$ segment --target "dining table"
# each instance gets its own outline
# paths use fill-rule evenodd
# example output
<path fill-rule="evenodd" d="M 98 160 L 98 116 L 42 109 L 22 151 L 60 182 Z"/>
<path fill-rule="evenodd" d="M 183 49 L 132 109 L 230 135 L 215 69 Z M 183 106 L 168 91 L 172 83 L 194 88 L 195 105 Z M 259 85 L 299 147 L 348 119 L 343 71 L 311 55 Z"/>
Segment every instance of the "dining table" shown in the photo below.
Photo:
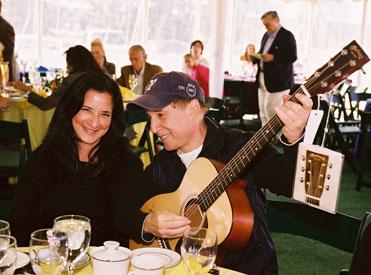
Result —
<path fill-rule="evenodd" d="M 258 89 L 257 84 L 255 78 L 243 76 L 224 75 L 224 84 L 223 97 L 225 102 L 227 106 L 226 115 L 227 118 L 241 118 L 245 114 L 259 114 L 258 99 Z"/>
<path fill-rule="evenodd" d="M 186 275 L 190 274 L 187 270 L 183 259 L 178 264 L 172 267 L 166 268 L 165 267 L 164 274 L 165 275 Z M 80 268 L 74 270 L 74 275 L 93 275 L 93 266 L 91 260 L 90 260 L 88 264 Z M 233 270 L 220 267 L 217 267 L 218 272 L 219 270 L 219 275 L 238 275 L 245 274 Z M 26 253 L 28 253 L 29 248 L 27 247 L 19 247 L 18 251 Z M 20 273 L 23 272 L 22 270 L 17 273 L 14 274 L 30 274 L 28 273 Z M 93 247 L 88 248 L 92 250 Z M 61 273 L 64 274 L 68 274 L 66 273 Z"/>
<path fill-rule="evenodd" d="M 0 120 L 15 122 L 20 122 L 24 119 L 26 119 L 28 123 L 29 133 L 31 144 L 31 149 L 34 150 L 41 144 L 44 137 L 47 131 L 50 122 L 54 112 L 54 108 L 50 110 L 44 111 L 33 105 L 27 102 L 27 96 L 20 95 L 14 96 L 10 95 L 9 100 L 9 106 L 6 110 L 0 111 Z"/>

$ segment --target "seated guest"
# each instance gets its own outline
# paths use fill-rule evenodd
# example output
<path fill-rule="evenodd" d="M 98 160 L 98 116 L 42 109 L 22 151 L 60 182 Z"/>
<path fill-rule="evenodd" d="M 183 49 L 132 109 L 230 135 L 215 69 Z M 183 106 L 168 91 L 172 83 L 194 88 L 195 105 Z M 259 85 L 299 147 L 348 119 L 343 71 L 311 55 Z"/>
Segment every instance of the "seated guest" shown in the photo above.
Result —
<path fill-rule="evenodd" d="M 28 102 L 36 106 L 42 110 L 48 110 L 54 108 L 58 105 L 60 99 L 69 87 L 71 83 L 83 73 L 83 72 L 90 71 L 102 72 L 102 70 L 97 63 L 88 49 L 80 45 L 76 45 L 78 46 L 71 47 L 65 52 L 66 56 L 67 70 L 68 75 L 63 81 L 60 87 L 49 96 L 45 98 L 41 96 L 35 92 L 31 91 L 29 86 L 26 85 L 19 81 L 15 82 L 15 87 L 26 92 L 29 91 L 28 98 Z"/>
<path fill-rule="evenodd" d="M 94 58 L 103 71 L 105 73 L 111 77 L 112 78 L 115 74 L 115 64 L 111 63 L 106 60 L 105 51 L 103 47 L 102 41 L 98 38 L 94 39 L 91 43 L 91 52 Z"/>
<path fill-rule="evenodd" d="M 196 40 L 192 42 L 190 46 L 190 53 L 192 56 L 195 62 L 204 66 L 205 67 L 209 68 L 209 63 L 206 58 L 205 59 L 202 55 L 204 48 L 202 41 L 198 40 Z M 183 62 L 183 66 L 182 71 L 185 73 L 190 74 L 190 70 Z"/>
<path fill-rule="evenodd" d="M 146 61 L 147 55 L 144 49 L 141 45 L 132 45 L 128 51 L 131 64 L 121 68 L 121 76 L 116 80 L 121 86 L 126 87 L 132 90 L 137 94 L 141 95 L 152 77 L 157 74 L 162 72 L 163 70 L 160 66 L 151 64 Z M 136 80 L 136 84 L 132 85 L 130 77 L 134 77 Z"/>
<path fill-rule="evenodd" d="M 210 96 L 209 95 L 209 68 L 206 67 L 200 64 L 196 64 L 196 63 L 191 54 L 186 54 L 184 57 L 184 62 L 189 70 L 190 70 L 190 75 L 193 79 L 197 81 L 203 90 L 206 97 Z"/>
<path fill-rule="evenodd" d="M 180 216 L 175 209 L 178 202 L 180 207 L 185 200 L 193 198 L 196 184 L 190 183 L 197 173 L 193 173 L 183 187 L 183 197 L 174 199 L 174 211 L 152 211 L 146 214 L 139 209 L 150 198 L 156 195 L 176 191 L 180 185 L 187 169 L 196 158 L 203 157 L 226 163 L 252 138 L 252 133 L 229 128 L 219 128 L 211 120 L 204 116 L 207 111 L 204 95 L 198 83 L 183 73 L 171 72 L 156 75 L 144 94 L 127 105 L 128 112 L 144 108 L 150 119 L 152 132 L 160 137 L 165 148 L 157 154 L 151 164 L 147 167 L 130 194 L 119 202 L 117 212 L 115 226 L 125 234 L 138 242 L 150 244 L 157 237 L 170 239 L 180 237 L 190 228 L 191 221 L 185 216 Z M 247 169 L 242 169 L 239 178 L 250 180 L 246 187 L 235 191 L 249 198 L 255 221 L 250 239 L 243 248 L 226 252 L 221 266 L 249 274 L 278 274 L 275 249 L 268 229 L 266 217 L 267 205 L 262 188 L 267 188 L 276 193 L 291 196 L 292 187 L 295 170 L 298 142 L 302 136 L 312 105 L 312 99 L 299 93 L 296 98 L 299 103 L 287 102 L 289 96 L 285 97 L 285 104 L 277 108 L 277 114 L 283 123 L 283 153 L 279 153 L 272 145 L 265 146 Z M 208 201 L 207 197 L 199 197 L 191 203 L 199 202 L 199 210 L 203 209 L 202 199 Z M 229 166 L 231 175 L 238 171 Z M 248 207 L 243 207 L 241 203 L 239 207 L 248 211 Z M 211 195 L 220 192 L 213 190 Z M 206 171 L 203 165 L 200 171 Z M 149 208 L 157 209 L 155 205 Z M 167 201 L 171 201 L 168 195 Z"/>
<path fill-rule="evenodd" d="M 142 170 L 142 163 L 131 151 L 123 137 L 124 129 L 122 98 L 117 84 L 103 73 L 91 72 L 86 72 L 74 81 L 65 92 L 56 109 L 50 124 L 48 132 L 41 146 L 33 152 L 18 183 L 15 193 L 15 205 L 11 213 L 12 234 L 17 238 L 18 245 L 27 247 L 30 234 L 35 229 L 52 227 L 55 217 L 65 214 L 77 214 L 86 216 L 90 218 L 92 227 L 91 245 L 101 245 L 106 240 L 117 240 L 123 245 L 127 245 L 127 239 L 112 227 L 113 215 L 113 210 L 121 197 L 129 192 Z"/>
<path fill-rule="evenodd" d="M 246 75 L 255 77 L 257 72 L 257 64 L 253 64 L 254 56 L 256 53 L 255 46 L 252 44 L 250 44 L 246 47 L 245 52 L 240 58 L 243 64 L 242 64 L 240 72 L 242 75 Z"/>

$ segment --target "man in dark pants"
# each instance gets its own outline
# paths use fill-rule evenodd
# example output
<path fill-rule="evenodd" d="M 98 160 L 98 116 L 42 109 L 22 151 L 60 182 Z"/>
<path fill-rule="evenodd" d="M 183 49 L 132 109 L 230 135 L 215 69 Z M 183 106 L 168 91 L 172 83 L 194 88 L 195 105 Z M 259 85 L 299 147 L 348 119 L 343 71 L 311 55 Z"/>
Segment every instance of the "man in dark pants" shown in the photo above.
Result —
<path fill-rule="evenodd" d="M 282 97 L 289 94 L 294 82 L 293 75 L 293 62 L 295 62 L 297 58 L 296 42 L 293 34 L 281 26 L 278 15 L 276 11 L 268 11 L 261 18 L 262 22 L 267 30 L 262 39 L 260 50 L 257 55 L 255 55 L 254 63 L 258 63 L 258 72 L 256 77 L 259 89 L 258 90 L 258 96 L 260 116 L 263 125 L 265 125 L 275 113 L 275 107 L 282 105 L 283 103 Z"/>
<path fill-rule="evenodd" d="M 9 62 L 9 80 L 13 80 L 12 64 L 14 51 L 15 33 L 13 28 L 8 21 L 7 21 L 1 16 L 2 6 L 2 1 L 0 0 L 0 41 L 3 45 L 4 46 L 3 55 L 3 61 L 5 61 Z"/>
<path fill-rule="evenodd" d="M 203 92 L 199 85 L 185 73 L 172 72 L 159 74 L 153 77 L 146 89 L 144 95 L 136 99 L 126 107 L 131 111 L 144 108 L 151 119 L 151 131 L 160 137 L 165 148 L 156 155 L 153 161 L 145 170 L 132 191 L 119 204 L 116 215 L 115 226 L 125 234 L 138 242 L 150 243 L 154 240 L 154 236 L 166 238 L 180 237 L 191 227 L 188 218 L 167 211 L 152 212 L 148 214 L 140 211 L 140 207 L 150 198 L 156 195 L 175 191 L 180 186 L 183 176 L 193 160 L 199 157 L 204 157 L 226 163 L 239 151 L 252 136 L 252 132 L 244 132 L 234 129 L 225 129 L 217 127 L 210 119 L 204 117 L 207 110 Z M 284 105 L 277 108 L 277 114 L 285 124 L 282 136 L 284 152 L 279 154 L 274 147 L 270 145 L 263 148 L 249 167 L 243 171 L 240 177 L 250 182 L 245 190 L 254 214 L 254 226 L 248 244 L 241 249 L 226 254 L 221 266 L 252 275 L 259 274 L 277 274 L 277 262 L 275 249 L 267 227 L 266 214 L 267 207 L 265 197 L 260 188 L 267 188 L 276 194 L 291 195 L 292 186 L 297 152 L 297 143 L 301 137 L 312 105 L 311 99 L 302 95 L 296 95 L 302 105 L 287 101 Z"/>

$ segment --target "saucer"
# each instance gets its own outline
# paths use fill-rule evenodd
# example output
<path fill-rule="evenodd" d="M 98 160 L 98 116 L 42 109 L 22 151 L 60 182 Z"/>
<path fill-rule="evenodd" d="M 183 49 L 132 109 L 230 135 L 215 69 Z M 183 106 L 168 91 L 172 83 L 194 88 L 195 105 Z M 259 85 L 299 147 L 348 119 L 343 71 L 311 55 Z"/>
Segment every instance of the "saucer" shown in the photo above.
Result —
<path fill-rule="evenodd" d="M 30 261 L 29 256 L 25 253 L 17 251 L 17 257 L 15 266 L 17 270 L 18 269 L 21 268 L 27 265 Z"/>
<path fill-rule="evenodd" d="M 139 248 L 141 249 L 136 249 L 132 251 L 133 253 L 133 257 L 136 256 L 145 254 L 154 255 L 158 256 L 164 259 L 165 267 L 166 268 L 172 267 L 178 264 L 181 260 L 181 256 L 176 252 L 168 249 L 158 248 Z"/>

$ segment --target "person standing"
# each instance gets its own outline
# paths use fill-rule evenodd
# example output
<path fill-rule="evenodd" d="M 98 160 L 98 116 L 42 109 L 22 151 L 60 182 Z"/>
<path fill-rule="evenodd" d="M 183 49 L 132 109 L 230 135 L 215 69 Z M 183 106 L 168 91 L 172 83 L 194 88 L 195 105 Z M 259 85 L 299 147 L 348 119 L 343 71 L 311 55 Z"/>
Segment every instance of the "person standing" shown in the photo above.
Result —
<path fill-rule="evenodd" d="M 209 64 L 208 60 L 204 57 L 202 56 L 204 48 L 204 46 L 201 40 L 196 40 L 192 42 L 190 46 L 190 53 L 196 65 L 202 64 L 201 65 L 207 68 L 209 68 Z M 189 74 L 191 74 L 191 69 L 189 69 L 183 62 L 182 72 Z"/>
<path fill-rule="evenodd" d="M 12 66 L 14 50 L 15 36 L 14 28 L 12 26 L 8 21 L 3 18 L 1 14 L 2 10 L 2 1 L 0 0 L 0 43 L 2 43 L 4 47 L 3 54 L 3 61 L 9 62 L 9 79 L 10 81 L 14 80 L 13 75 Z"/>
<path fill-rule="evenodd" d="M 131 89 L 135 94 L 141 95 L 152 77 L 157 74 L 162 72 L 163 70 L 160 66 L 151 64 L 146 61 L 147 55 L 144 49 L 141 45 L 134 45 L 129 48 L 129 57 L 131 64 L 121 68 L 121 76 L 117 79 L 117 83 L 124 87 Z"/>
<path fill-rule="evenodd" d="M 293 73 L 293 62 L 295 62 L 297 58 L 297 51 L 295 37 L 290 31 L 281 26 L 278 15 L 276 11 L 268 11 L 262 15 L 261 20 L 267 31 L 262 38 L 260 49 L 253 62 L 258 63 L 258 71 L 256 79 L 258 86 L 258 97 L 260 113 L 260 118 L 264 126 L 275 113 L 275 108 L 283 104 L 283 100 L 282 96 L 288 94 L 293 85 L 294 80 Z"/>

